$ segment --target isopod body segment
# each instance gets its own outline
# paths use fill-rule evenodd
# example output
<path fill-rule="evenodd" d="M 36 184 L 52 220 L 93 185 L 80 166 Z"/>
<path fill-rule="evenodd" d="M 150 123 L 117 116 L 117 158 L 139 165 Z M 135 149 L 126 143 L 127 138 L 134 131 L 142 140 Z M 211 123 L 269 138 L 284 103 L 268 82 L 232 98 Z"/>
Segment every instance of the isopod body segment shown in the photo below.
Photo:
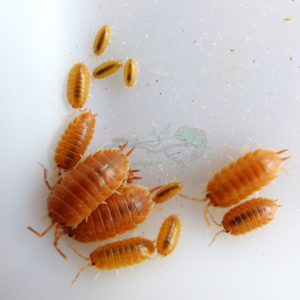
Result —
<path fill-rule="evenodd" d="M 78 62 L 80 63 L 75 64 L 71 69 L 68 76 L 67 89 L 67 97 L 70 104 L 73 108 L 81 108 L 86 102 L 88 98 L 89 91 L 90 85 L 90 72 L 86 64 L 82 62 Z"/>
<path fill-rule="evenodd" d="M 114 73 L 119 69 L 121 68 L 123 64 L 122 61 L 118 60 L 110 60 L 100 65 L 94 70 L 93 75 L 95 78 L 100 79 L 104 78 Z"/>
<path fill-rule="evenodd" d="M 176 215 L 172 215 L 165 219 L 165 220 L 162 225 L 159 233 L 157 239 L 156 246 L 158 253 L 164 256 L 166 256 L 172 253 L 176 247 L 180 236 L 181 230 L 181 222 L 178 216 Z"/>
<path fill-rule="evenodd" d="M 111 33 L 111 27 L 108 25 L 104 25 L 98 32 L 95 38 L 93 47 L 94 51 L 95 54 L 98 55 L 103 54 L 106 49 L 108 45 L 110 39 Z"/>
<path fill-rule="evenodd" d="M 74 167 L 80 160 L 82 156 L 86 150 L 93 136 L 95 128 L 96 120 L 96 115 L 89 111 L 82 113 L 71 122 L 69 124 L 61 138 L 56 149 L 55 156 L 55 163 L 59 169 L 68 170 Z"/>
<path fill-rule="evenodd" d="M 137 72 L 137 66 L 136 62 L 134 58 L 129 58 L 125 64 L 124 68 L 124 72 L 123 77 L 124 75 L 124 81 L 126 85 L 126 86 L 130 87 L 133 86 L 136 80 Z"/>

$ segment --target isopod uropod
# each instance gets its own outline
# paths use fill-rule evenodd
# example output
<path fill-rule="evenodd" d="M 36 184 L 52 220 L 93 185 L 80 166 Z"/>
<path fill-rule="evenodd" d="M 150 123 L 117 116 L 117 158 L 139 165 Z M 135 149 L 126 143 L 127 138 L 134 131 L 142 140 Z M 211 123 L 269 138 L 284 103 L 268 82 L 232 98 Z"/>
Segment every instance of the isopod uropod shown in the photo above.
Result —
<path fill-rule="evenodd" d="M 250 152 L 241 157 L 236 161 L 232 162 L 228 167 L 223 168 L 220 172 L 216 173 L 212 179 L 209 182 L 207 186 L 207 193 L 204 199 L 191 198 L 181 194 L 179 195 L 185 198 L 196 201 L 209 201 L 206 207 L 204 214 L 206 222 L 209 224 L 207 216 L 208 207 L 212 205 L 219 207 L 228 207 L 238 203 L 256 191 L 260 190 L 264 186 L 270 183 L 278 175 L 281 166 L 281 162 L 289 158 L 289 157 L 281 158 L 279 155 L 288 149 L 276 152 L 270 149 L 259 149 L 253 152 Z"/>
<path fill-rule="evenodd" d="M 81 108 L 86 102 L 88 97 L 90 84 L 90 72 L 86 64 L 81 62 L 75 64 L 71 69 L 68 76 L 67 91 L 67 97 L 69 102 L 72 106 L 74 108 Z"/>
<path fill-rule="evenodd" d="M 157 238 L 156 247 L 159 254 L 166 256 L 172 253 L 176 247 L 177 244 L 180 236 L 181 228 L 181 222 L 178 216 L 176 215 L 172 215 L 165 219 L 165 220 L 162 225 L 159 233 Z"/>
<path fill-rule="evenodd" d="M 94 70 L 93 75 L 95 78 L 100 79 L 104 78 L 114 73 L 120 68 L 122 67 L 122 61 L 118 60 L 110 60 L 100 65 Z"/>
<path fill-rule="evenodd" d="M 108 269 L 119 268 L 128 266 L 139 263 L 149 258 L 154 252 L 155 248 L 153 242 L 147 239 L 139 237 L 136 237 L 128 239 L 111 243 L 100 247 L 95 250 L 91 253 L 89 258 L 82 255 L 77 250 L 73 249 L 78 255 L 86 260 L 90 260 L 90 263 L 80 269 L 76 276 L 72 282 L 73 284 L 84 269 L 91 266 L 94 266 L 99 269 Z"/>
<path fill-rule="evenodd" d="M 59 181 L 52 190 L 48 198 L 48 213 L 52 220 L 51 224 L 43 233 L 39 233 L 30 227 L 26 227 L 39 236 L 43 236 L 56 224 L 54 246 L 65 259 L 65 255 L 57 248 L 57 241 L 65 231 L 58 232 L 63 227 L 76 227 L 79 223 L 90 215 L 98 206 L 102 202 L 115 192 L 126 179 L 129 171 L 129 161 L 128 157 L 134 148 L 132 148 L 125 156 L 122 152 L 127 143 L 120 149 L 110 149 L 100 150 L 94 154 L 89 156 L 83 161 L 63 177 Z"/>
<path fill-rule="evenodd" d="M 129 58 L 125 64 L 124 69 L 124 81 L 126 85 L 130 87 L 133 86 L 136 80 L 137 72 L 137 66 L 136 62 L 134 58 Z"/>
<path fill-rule="evenodd" d="M 61 138 L 56 149 L 55 158 L 56 165 L 59 169 L 68 170 L 72 168 L 79 162 L 81 158 L 88 146 L 93 136 L 96 122 L 96 114 L 94 114 L 90 111 L 82 113 L 71 122 L 69 124 Z"/>
<path fill-rule="evenodd" d="M 98 32 L 95 39 L 93 48 L 96 55 L 99 55 L 103 53 L 106 49 L 108 45 L 110 38 L 111 33 L 111 29 L 109 25 L 104 25 Z"/>
<path fill-rule="evenodd" d="M 254 198 L 234 207 L 227 212 L 224 216 L 221 224 L 219 224 L 214 221 L 215 224 L 219 226 L 223 226 L 224 229 L 217 233 L 214 238 L 210 245 L 213 243 L 217 235 L 224 232 L 234 235 L 244 234 L 264 225 L 268 223 L 276 216 L 277 210 L 279 206 L 276 201 L 266 198 Z"/>

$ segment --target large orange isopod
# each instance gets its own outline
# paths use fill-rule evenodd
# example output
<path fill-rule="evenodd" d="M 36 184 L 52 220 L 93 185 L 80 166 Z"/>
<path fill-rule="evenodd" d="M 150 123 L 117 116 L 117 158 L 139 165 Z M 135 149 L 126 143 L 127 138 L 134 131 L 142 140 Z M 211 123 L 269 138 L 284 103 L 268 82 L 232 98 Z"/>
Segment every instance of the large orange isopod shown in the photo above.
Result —
<path fill-rule="evenodd" d="M 80 222 L 86 218 L 97 208 L 100 203 L 104 201 L 115 192 L 126 179 L 129 171 L 129 161 L 128 156 L 133 149 L 131 149 L 126 155 L 121 152 L 127 144 L 120 149 L 110 149 L 100 150 L 94 154 L 89 156 L 83 161 L 63 177 L 59 181 L 52 190 L 48 198 L 48 213 L 52 220 L 52 224 L 41 234 L 30 227 L 27 228 L 39 236 L 43 236 L 57 223 L 56 227 L 54 245 L 63 257 L 66 256 L 57 248 L 57 241 L 64 231 L 59 232 L 59 228 L 70 227 L 76 227 Z"/>

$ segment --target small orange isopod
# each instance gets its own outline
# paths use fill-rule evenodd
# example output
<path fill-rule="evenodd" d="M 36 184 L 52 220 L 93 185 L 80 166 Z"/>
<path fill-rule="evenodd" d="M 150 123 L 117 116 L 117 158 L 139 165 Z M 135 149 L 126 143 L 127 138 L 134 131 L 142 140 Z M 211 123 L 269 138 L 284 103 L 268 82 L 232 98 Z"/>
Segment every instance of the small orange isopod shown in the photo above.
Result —
<path fill-rule="evenodd" d="M 94 114 L 90 111 L 82 113 L 72 121 L 69 124 L 61 138 L 56 149 L 55 158 L 55 162 L 58 168 L 65 170 L 69 170 L 75 166 L 80 160 L 82 156 L 86 150 L 93 136 L 95 128 L 96 120 L 96 114 Z"/>
<path fill-rule="evenodd" d="M 108 45 L 110 39 L 111 33 L 111 27 L 108 25 L 104 25 L 98 32 L 95 39 L 93 48 L 96 55 L 99 55 L 103 53 L 106 49 Z"/>
<path fill-rule="evenodd" d="M 221 224 L 219 224 L 213 220 L 215 224 L 224 228 L 224 229 L 217 233 L 214 238 L 210 244 L 211 245 L 214 241 L 217 235 L 224 232 L 229 233 L 233 235 L 238 235 L 247 233 L 264 225 L 268 223 L 276 216 L 277 210 L 279 206 L 276 201 L 266 198 L 255 198 L 236 206 L 228 211 L 224 216 Z"/>
<path fill-rule="evenodd" d="M 122 61 L 118 60 L 110 60 L 100 65 L 94 70 L 93 75 L 95 78 L 100 79 L 104 78 L 114 73 L 119 69 L 121 68 L 123 64 Z"/>
<path fill-rule="evenodd" d="M 72 282 L 73 284 L 84 269 L 91 266 L 94 266 L 99 269 L 111 269 L 124 267 L 139 263 L 149 258 L 154 252 L 155 248 L 153 242 L 147 239 L 139 237 L 135 237 L 115 242 L 99 247 L 91 253 L 89 258 L 82 255 L 77 250 L 73 248 L 74 251 L 81 257 L 86 260 L 90 260 L 90 263 L 81 268 Z"/>
<path fill-rule="evenodd" d="M 124 69 L 124 80 L 125 84 L 129 87 L 133 86 L 136 80 L 137 72 L 137 66 L 136 62 L 134 58 L 129 58 L 125 64 Z"/>
<path fill-rule="evenodd" d="M 179 193 L 179 191 L 183 188 L 183 184 L 180 182 L 172 182 L 162 187 L 158 190 L 153 198 L 153 201 L 156 203 L 161 203 L 165 202 Z"/>
<path fill-rule="evenodd" d="M 88 98 L 90 83 L 90 72 L 86 64 L 81 62 L 75 64 L 71 69 L 68 76 L 67 91 L 67 97 L 69 102 L 72 106 L 74 108 L 81 108 L 86 102 Z"/>
<path fill-rule="evenodd" d="M 166 256 L 172 253 L 176 247 L 180 236 L 181 228 L 181 222 L 178 216 L 176 215 L 170 215 L 163 223 L 157 238 L 156 246 L 158 253 L 164 256 Z"/>
<path fill-rule="evenodd" d="M 228 167 L 223 168 L 220 172 L 216 173 L 212 179 L 209 182 L 206 189 L 207 193 L 204 199 L 191 198 L 181 194 L 179 195 L 185 198 L 196 201 L 209 201 L 206 207 L 204 214 L 205 220 L 209 224 L 207 217 L 208 207 L 212 205 L 218 207 L 228 207 L 236 204 L 250 195 L 259 190 L 264 186 L 270 183 L 273 179 L 277 177 L 281 167 L 281 162 L 289 158 L 287 157 L 281 158 L 280 154 L 288 150 L 287 149 L 276 152 L 270 149 L 260 149 L 246 154 L 230 164 Z"/>

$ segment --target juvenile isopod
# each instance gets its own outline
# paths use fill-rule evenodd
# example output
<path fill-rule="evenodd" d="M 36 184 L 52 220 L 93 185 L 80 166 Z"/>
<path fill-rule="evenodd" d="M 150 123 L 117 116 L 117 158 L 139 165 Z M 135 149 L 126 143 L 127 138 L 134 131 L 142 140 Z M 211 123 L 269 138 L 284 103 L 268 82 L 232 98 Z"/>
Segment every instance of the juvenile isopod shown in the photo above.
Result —
<path fill-rule="evenodd" d="M 94 154 L 90 155 L 59 180 L 59 181 L 52 189 L 47 201 L 48 203 L 48 213 L 53 222 L 49 226 L 43 233 L 39 233 L 30 227 L 27 228 L 42 238 L 56 223 L 54 246 L 63 257 L 66 258 L 64 254 L 57 248 L 57 242 L 64 232 L 65 227 L 76 227 L 80 222 L 88 217 L 97 208 L 100 203 L 104 201 L 115 192 L 126 179 L 129 171 L 129 161 L 128 157 L 134 148 L 132 148 L 125 156 L 122 152 L 127 143 L 120 149 L 110 149 L 100 150 Z M 63 228 L 61 232 L 58 231 Z"/>
<path fill-rule="evenodd" d="M 162 187 L 158 190 L 153 198 L 153 201 L 156 203 L 161 203 L 165 202 L 179 193 L 179 191 L 183 188 L 183 184 L 180 182 L 172 182 Z"/>
<path fill-rule="evenodd" d="M 104 25 L 98 32 L 95 39 L 93 48 L 96 55 L 99 55 L 103 53 L 106 49 L 108 45 L 110 39 L 111 33 L 111 27 L 108 25 Z"/>
<path fill-rule="evenodd" d="M 111 269 L 124 267 L 140 263 L 145 260 L 149 258 L 154 252 L 155 248 L 153 242 L 147 239 L 139 237 L 135 237 L 128 239 L 111 243 L 100 247 L 93 251 L 90 255 L 90 257 L 86 257 L 79 253 L 77 250 L 73 249 L 79 256 L 86 260 L 90 261 L 90 263 L 81 268 L 72 282 L 73 284 L 84 269 L 91 266 L 94 266 L 99 269 Z"/>
<path fill-rule="evenodd" d="M 100 79 L 104 78 L 114 73 L 119 69 L 122 67 L 122 61 L 118 60 L 110 60 L 100 65 L 94 70 L 93 75 L 95 78 Z"/>
<path fill-rule="evenodd" d="M 229 233 L 233 235 L 238 235 L 247 233 L 262 226 L 267 224 L 276 216 L 277 210 L 279 206 L 277 202 L 270 199 L 264 198 L 255 198 L 236 206 L 228 211 L 224 216 L 221 224 L 219 224 L 214 221 L 215 224 L 224 228 L 224 229 L 217 233 L 212 241 L 210 245 L 213 243 L 217 235 L 224 232 Z"/>
<path fill-rule="evenodd" d="M 67 97 L 69 102 L 72 106 L 74 108 L 81 108 L 86 102 L 88 98 L 89 91 L 90 85 L 90 72 L 86 64 L 81 62 L 80 62 L 76 64 L 71 68 L 71 69 L 68 76 L 67 91 Z"/>
<path fill-rule="evenodd" d="M 176 215 L 172 215 L 165 219 L 165 220 L 162 225 L 159 233 L 157 239 L 156 246 L 158 253 L 164 256 L 166 256 L 172 253 L 176 247 L 180 236 L 181 228 L 181 222 L 178 216 Z"/>
<path fill-rule="evenodd" d="M 191 198 L 181 194 L 182 197 L 196 201 L 209 201 L 205 209 L 204 216 L 207 223 L 209 224 L 207 217 L 208 207 L 212 205 L 218 207 L 228 207 L 237 204 L 241 201 L 271 182 L 275 178 L 277 177 L 281 167 L 281 162 L 291 157 L 287 157 L 281 158 L 279 155 L 288 149 L 276 152 L 270 149 L 259 149 L 253 152 L 250 152 L 241 157 L 236 161 L 232 162 L 228 167 L 224 167 L 220 172 L 216 173 L 212 179 L 209 182 L 206 189 L 207 193 L 204 199 Z"/>
<path fill-rule="evenodd" d="M 76 228 L 66 228 L 64 232 L 78 241 L 83 242 L 91 242 L 104 240 L 134 229 L 146 219 L 152 211 L 156 202 L 156 199 L 162 199 L 156 196 L 152 199 L 151 194 L 159 188 L 161 189 L 157 192 L 159 194 L 161 190 L 169 190 L 168 194 L 164 192 L 164 199 L 165 201 L 176 195 L 173 189 L 165 189 L 166 186 L 174 186 L 182 183 L 171 183 L 162 188 L 159 186 L 149 191 L 148 188 L 137 185 L 132 185 L 122 186 L 103 203 L 96 208 L 87 219 L 83 220 Z"/>
<path fill-rule="evenodd" d="M 90 111 L 81 113 L 81 114 L 72 121 L 69 124 L 61 138 L 56 149 L 55 156 L 55 163 L 59 169 L 68 170 L 74 167 L 80 160 L 82 156 L 86 150 L 93 136 L 95 128 L 96 120 L 96 114 L 94 114 Z"/>
<path fill-rule="evenodd" d="M 130 87 L 133 86 L 136 80 L 137 72 L 137 66 L 136 62 L 134 58 L 130 58 L 125 64 L 124 69 L 124 81 L 126 85 Z"/>

